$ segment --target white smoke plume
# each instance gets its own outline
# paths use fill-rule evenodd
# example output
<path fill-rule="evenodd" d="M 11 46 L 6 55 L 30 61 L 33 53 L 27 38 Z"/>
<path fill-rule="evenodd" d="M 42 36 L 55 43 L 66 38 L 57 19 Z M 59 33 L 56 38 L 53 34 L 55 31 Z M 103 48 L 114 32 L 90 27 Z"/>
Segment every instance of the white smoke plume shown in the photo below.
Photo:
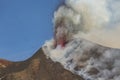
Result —
<path fill-rule="evenodd" d="M 88 40 L 92 41 L 105 46 L 116 48 L 120 48 L 120 36 L 119 38 L 120 30 L 119 24 L 120 22 L 120 10 L 119 12 L 120 5 L 120 1 L 118 0 L 66 0 L 66 5 L 64 6 L 62 6 L 55 12 L 54 17 L 54 23 L 55 27 L 62 21 L 64 20 L 66 27 L 70 34 L 69 34 L 68 38 L 71 38 L 70 35 L 74 35 L 75 37 L 79 37 L 84 38 Z M 63 30 L 65 30 L 64 28 Z"/>
<path fill-rule="evenodd" d="M 56 12 L 55 10 L 53 22 L 54 24 L 54 38 L 46 42 L 43 46 L 43 50 L 48 58 L 52 58 L 51 59 L 56 62 L 60 62 L 63 65 L 65 69 L 69 70 L 74 73 L 79 75 L 85 79 L 86 80 L 120 80 L 120 49 L 114 49 L 116 48 L 120 48 L 120 36 L 119 38 L 120 30 L 120 26 L 119 28 L 120 20 L 120 10 L 119 12 L 120 6 L 120 1 L 118 0 L 66 0 L 64 5 L 60 6 Z M 60 44 L 65 44 L 65 46 L 61 48 Z"/>

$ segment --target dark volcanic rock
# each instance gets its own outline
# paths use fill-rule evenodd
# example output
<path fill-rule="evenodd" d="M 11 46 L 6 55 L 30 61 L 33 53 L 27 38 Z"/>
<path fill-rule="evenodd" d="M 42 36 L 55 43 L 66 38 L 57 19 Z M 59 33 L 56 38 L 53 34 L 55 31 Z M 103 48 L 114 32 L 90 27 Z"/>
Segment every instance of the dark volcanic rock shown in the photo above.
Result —
<path fill-rule="evenodd" d="M 4 60 L 0 60 L 0 80 L 84 80 L 79 76 L 74 74 L 64 69 L 63 66 L 62 66 L 58 63 L 54 63 L 52 60 L 48 59 L 47 59 L 42 50 L 41 48 L 40 50 L 37 50 L 39 51 L 35 53 L 32 57 L 27 60 L 19 62 L 12 62 Z"/>

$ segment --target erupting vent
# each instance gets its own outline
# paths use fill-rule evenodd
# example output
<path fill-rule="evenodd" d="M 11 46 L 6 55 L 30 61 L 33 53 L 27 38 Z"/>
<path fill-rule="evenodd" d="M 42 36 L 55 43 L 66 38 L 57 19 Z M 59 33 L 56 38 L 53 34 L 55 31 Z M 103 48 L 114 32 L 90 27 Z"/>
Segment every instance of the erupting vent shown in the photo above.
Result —
<path fill-rule="evenodd" d="M 64 67 L 66 69 L 71 71 L 72 72 L 81 76 L 86 80 L 120 80 L 120 49 L 114 49 L 116 48 L 120 48 L 120 38 L 119 34 L 120 34 L 120 7 L 120 1 L 118 0 L 65 0 L 65 5 L 60 6 L 56 12 L 55 10 L 53 22 L 54 22 L 54 38 L 48 41 L 43 45 L 43 49 L 47 57 L 51 58 L 53 61 L 61 63 Z"/>

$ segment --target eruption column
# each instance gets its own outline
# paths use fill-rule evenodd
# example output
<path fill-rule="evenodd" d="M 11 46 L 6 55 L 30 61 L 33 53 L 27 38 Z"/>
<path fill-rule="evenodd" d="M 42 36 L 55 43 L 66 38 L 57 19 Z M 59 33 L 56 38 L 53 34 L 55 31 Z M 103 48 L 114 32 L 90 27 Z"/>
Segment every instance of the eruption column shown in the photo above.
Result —
<path fill-rule="evenodd" d="M 54 37 L 55 41 L 55 46 L 56 48 L 58 44 L 59 45 L 62 47 L 65 47 L 65 45 L 67 41 L 66 40 L 67 34 L 65 30 L 65 26 L 63 21 L 60 21 L 60 23 L 58 23 L 55 27 Z"/>

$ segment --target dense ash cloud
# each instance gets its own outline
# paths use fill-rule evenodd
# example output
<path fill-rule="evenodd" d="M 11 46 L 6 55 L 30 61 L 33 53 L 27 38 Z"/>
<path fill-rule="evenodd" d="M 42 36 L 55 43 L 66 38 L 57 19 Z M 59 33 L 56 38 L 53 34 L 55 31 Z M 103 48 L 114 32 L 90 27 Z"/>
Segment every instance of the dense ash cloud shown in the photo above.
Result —
<path fill-rule="evenodd" d="M 114 49 L 116 48 L 120 48 L 120 35 L 119 37 L 120 31 L 120 5 L 120 1 L 118 0 L 66 0 L 64 5 L 60 6 L 57 11 L 55 11 L 53 20 L 54 26 L 54 38 L 48 41 L 43 45 L 43 49 L 47 57 L 52 59 L 53 61 L 61 63 L 64 67 L 66 69 L 71 71 L 72 73 L 77 74 L 84 78 L 86 80 L 120 80 L 120 49 Z M 55 44 L 56 46 L 57 47 L 53 48 Z"/>
<path fill-rule="evenodd" d="M 77 37 L 85 38 L 86 39 L 97 43 L 102 45 L 115 48 L 119 48 L 120 46 L 120 37 L 119 39 L 120 30 L 119 26 L 120 20 L 120 13 L 119 9 L 120 5 L 120 1 L 116 0 L 66 0 L 66 4 L 59 7 L 57 11 L 55 11 L 54 16 L 53 23 L 54 21 L 54 31 L 56 35 L 56 36 L 59 40 L 59 36 L 63 35 L 63 34 L 67 35 L 66 37 L 66 41 L 68 41 L 72 38 Z M 58 27 L 61 26 L 62 23 L 62 27 Z"/>

